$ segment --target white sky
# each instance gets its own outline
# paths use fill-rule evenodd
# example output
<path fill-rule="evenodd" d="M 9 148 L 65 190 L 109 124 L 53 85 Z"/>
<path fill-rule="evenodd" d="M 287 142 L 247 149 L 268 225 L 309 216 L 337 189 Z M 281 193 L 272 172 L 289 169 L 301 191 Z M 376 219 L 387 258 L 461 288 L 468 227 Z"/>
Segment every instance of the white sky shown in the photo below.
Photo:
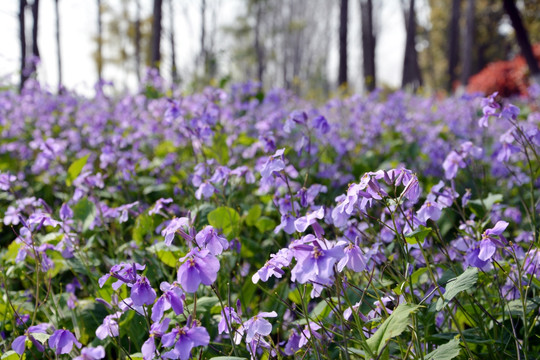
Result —
<path fill-rule="evenodd" d="M 92 39 L 97 33 L 97 12 L 95 0 L 59 0 L 64 86 L 85 93 L 91 93 L 96 79 L 96 68 L 92 55 L 96 45 Z M 384 83 L 394 86 L 400 86 L 405 36 L 400 0 L 376 0 L 374 2 L 383 1 L 380 16 L 380 30 L 377 41 L 377 73 L 379 85 Z M 180 0 L 175 3 L 176 23 L 175 22 L 177 55 L 180 73 L 188 74 L 194 70 L 195 58 L 199 52 L 200 0 Z M 0 0 L 0 34 L 2 34 L 2 45 L 0 49 L 0 78 L 8 78 L 14 83 L 18 82 L 19 61 L 20 55 L 18 35 L 18 0 Z M 40 0 L 39 43 L 42 60 L 38 73 L 40 81 L 55 89 L 57 81 L 54 0 Z M 360 67 L 359 12 L 358 1 L 351 0 L 349 12 L 350 29 L 349 42 L 349 77 L 353 85 L 357 85 L 361 76 Z M 207 0 L 209 6 L 217 1 L 220 5 L 218 24 L 222 25 L 231 24 L 242 5 L 242 0 Z M 127 84 L 128 88 L 135 84 L 135 78 L 123 79 L 124 74 L 105 64 L 103 76 L 107 79 L 114 79 L 117 85 Z M 335 49 L 330 61 L 331 69 L 330 79 L 337 78 L 337 33 L 333 42 Z M 143 16 L 151 13 L 152 0 L 141 0 Z M 164 28 L 168 27 L 168 2 L 164 0 Z M 168 40 L 162 38 L 162 44 L 168 52 Z M 227 43 L 217 41 L 218 52 Z M 429 14 L 419 13 L 420 21 L 425 20 Z M 27 26 L 31 26 L 31 13 L 27 14 Z M 119 3 L 119 0 L 107 0 L 112 4 Z"/>

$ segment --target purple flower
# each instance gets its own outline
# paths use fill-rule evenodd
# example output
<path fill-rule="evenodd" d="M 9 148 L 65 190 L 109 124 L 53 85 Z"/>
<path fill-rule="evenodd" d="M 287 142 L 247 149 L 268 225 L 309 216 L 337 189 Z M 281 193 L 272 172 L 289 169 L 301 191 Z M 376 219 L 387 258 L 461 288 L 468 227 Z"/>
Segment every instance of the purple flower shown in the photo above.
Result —
<path fill-rule="evenodd" d="M 119 336 L 119 326 L 117 321 L 121 316 L 123 312 L 117 312 L 114 314 L 112 314 L 105 317 L 102 324 L 96 330 L 96 335 L 99 339 L 103 340 L 109 336 L 114 337 Z"/>
<path fill-rule="evenodd" d="M 210 198 L 215 192 L 217 192 L 216 188 L 207 180 L 206 180 L 202 182 L 202 183 L 196 191 L 195 194 L 195 198 L 199 200 L 203 197 L 206 199 Z"/>
<path fill-rule="evenodd" d="M 191 350 L 197 346 L 205 346 L 209 344 L 210 337 L 205 327 L 193 325 L 192 327 L 181 327 L 183 328 L 176 327 L 169 333 L 163 335 L 162 340 L 162 346 L 169 347 L 174 345 L 174 349 L 163 354 L 162 357 L 169 359 L 177 359 L 186 360 L 190 358 Z"/>
<path fill-rule="evenodd" d="M 186 292 L 192 293 L 197 291 L 199 284 L 210 285 L 216 280 L 220 265 L 219 260 L 206 249 L 201 250 L 193 249 L 184 257 L 180 259 L 181 262 L 185 261 L 180 267 L 177 274 L 178 281 Z"/>
<path fill-rule="evenodd" d="M 276 151 L 274 155 L 270 156 L 266 162 L 265 162 L 260 170 L 261 175 L 263 179 L 270 177 L 274 172 L 278 172 L 285 169 L 285 164 L 283 158 L 283 156 L 285 149 L 283 148 Z"/>
<path fill-rule="evenodd" d="M 338 261 L 337 268 L 340 273 L 346 266 L 353 271 L 358 272 L 364 271 L 366 268 L 366 260 L 363 254 L 358 245 L 358 237 L 354 243 L 346 241 L 339 241 L 336 246 L 344 246 L 343 248 L 344 256 Z"/>
<path fill-rule="evenodd" d="M 417 212 L 418 219 L 424 223 L 429 219 L 435 221 L 439 219 L 441 215 L 442 206 L 435 201 L 435 195 L 429 193 L 427 199 L 421 208 Z"/>
<path fill-rule="evenodd" d="M 154 215 L 155 214 L 160 213 L 160 211 L 164 206 L 164 204 L 168 204 L 172 202 L 174 200 L 171 198 L 161 198 L 157 200 L 153 207 L 148 210 L 148 214 L 150 215 Z"/>
<path fill-rule="evenodd" d="M 525 259 L 525 261 L 523 269 L 526 274 L 536 275 L 537 278 L 540 278 L 540 250 L 538 249 L 532 249 L 527 255 Z"/>
<path fill-rule="evenodd" d="M 174 238 L 176 232 L 178 231 L 182 231 L 182 228 L 190 226 L 189 225 L 189 218 L 185 217 L 180 217 L 182 218 L 176 218 L 172 219 L 165 229 L 162 230 L 161 235 L 165 237 L 165 243 L 168 247 L 169 246 L 171 245 Z"/>
<path fill-rule="evenodd" d="M 343 251 L 342 247 L 330 247 L 328 242 L 319 241 L 312 235 L 307 235 L 302 239 L 292 243 L 290 247 L 297 262 L 291 273 L 291 277 L 292 281 L 297 281 L 302 284 L 308 282 L 324 284 L 331 282 L 334 272 L 333 266 L 343 255 Z"/>
<path fill-rule="evenodd" d="M 47 323 L 41 324 L 29 327 L 24 334 L 16 338 L 12 343 L 12 348 L 18 355 L 22 355 L 25 351 L 26 343 L 25 345 L 27 339 L 31 341 L 34 345 L 38 351 L 43 352 L 45 347 L 37 340 L 31 334 L 39 333 L 46 334 L 51 325 Z"/>
<path fill-rule="evenodd" d="M 149 305 L 153 304 L 156 297 L 156 293 L 145 276 L 141 276 L 131 288 L 131 298 L 135 306 Z"/>
<path fill-rule="evenodd" d="M 205 248 L 209 250 L 212 255 L 217 255 L 221 254 L 224 250 L 228 249 L 229 245 L 227 239 L 219 235 L 217 231 L 211 226 L 207 226 L 196 235 L 195 239 L 197 243 L 201 248 Z"/>
<path fill-rule="evenodd" d="M 161 323 L 155 323 L 151 325 L 149 337 L 142 346 L 141 351 L 144 360 L 151 360 L 155 358 L 154 356 L 156 351 L 155 341 L 154 338 L 157 337 L 162 337 L 168 329 L 171 318 L 167 318 Z"/>
<path fill-rule="evenodd" d="M 275 276 L 280 279 L 285 272 L 281 269 L 289 265 L 292 259 L 293 254 L 290 249 L 285 248 L 279 250 L 277 254 L 272 254 L 271 259 L 266 262 L 264 266 L 255 273 L 252 277 L 252 282 L 256 283 L 260 280 L 266 282 L 271 276 Z"/>
<path fill-rule="evenodd" d="M 168 310 L 172 307 L 173 311 L 178 315 L 182 314 L 183 310 L 183 304 L 185 297 L 178 283 L 174 282 L 172 285 L 166 282 L 162 282 L 160 285 L 160 289 L 164 292 L 163 293 L 158 300 L 154 305 L 152 309 L 152 316 L 151 318 L 154 323 L 160 321 L 163 316 L 164 312 Z"/>
<path fill-rule="evenodd" d="M 7 191 L 9 191 L 12 182 L 13 182 L 17 179 L 16 176 L 12 175 L 8 173 L 0 173 L 0 190 Z"/>
<path fill-rule="evenodd" d="M 69 330 L 56 330 L 50 338 L 48 342 L 50 347 L 55 350 L 55 352 L 57 355 L 70 353 L 74 345 L 81 349 L 82 345 Z"/>
<path fill-rule="evenodd" d="M 230 332 L 229 326 L 234 332 L 234 343 L 239 344 L 244 334 L 244 328 L 242 324 L 242 320 L 240 315 L 231 307 L 225 307 L 221 312 L 221 319 L 218 325 L 218 331 L 220 335 L 224 332 L 229 334 Z M 240 313 L 240 303 L 238 300 L 237 305 L 238 310 Z M 241 325 L 235 329 L 233 326 L 235 323 Z"/>
<path fill-rule="evenodd" d="M 243 326 L 246 332 L 246 343 L 251 342 L 255 335 L 265 336 L 270 334 L 272 330 L 272 326 L 269 321 L 264 318 L 271 317 L 277 317 L 277 313 L 274 311 L 270 312 L 262 312 L 243 323 Z"/>
<path fill-rule="evenodd" d="M 319 209 L 308 213 L 308 214 L 297 219 L 294 222 L 295 227 L 296 231 L 300 232 L 301 233 L 305 231 L 310 225 L 315 226 L 315 224 L 319 225 L 318 224 L 316 219 L 323 219 L 324 217 L 324 207 L 321 206 Z M 324 234 L 324 232 L 321 233 Z"/>
<path fill-rule="evenodd" d="M 146 265 L 141 265 L 137 263 L 130 264 L 126 263 L 122 263 L 113 266 L 108 274 L 106 274 L 99 279 L 98 283 L 101 288 L 111 276 L 119 280 L 112 284 L 112 288 L 115 290 L 119 289 L 121 285 L 125 284 L 129 287 L 132 287 L 136 282 L 140 276 L 135 272 L 138 270 L 144 270 Z"/>
<path fill-rule="evenodd" d="M 75 360 L 99 360 L 104 358 L 106 354 L 103 346 L 100 345 L 96 347 L 86 347 L 81 350 L 81 355 L 73 359 Z"/>
<path fill-rule="evenodd" d="M 493 228 L 485 230 L 482 236 L 482 240 L 478 243 L 479 249 L 478 258 L 483 261 L 489 260 L 493 255 L 498 247 L 502 247 L 503 243 L 499 240 L 505 240 L 502 234 L 509 224 L 508 222 L 502 221 L 498 221 Z"/>
<path fill-rule="evenodd" d="M 445 177 L 449 180 L 455 178 L 456 175 L 459 168 L 464 168 L 466 165 L 462 156 L 455 151 L 451 151 L 447 156 L 443 163 L 443 168 L 445 171 Z"/>

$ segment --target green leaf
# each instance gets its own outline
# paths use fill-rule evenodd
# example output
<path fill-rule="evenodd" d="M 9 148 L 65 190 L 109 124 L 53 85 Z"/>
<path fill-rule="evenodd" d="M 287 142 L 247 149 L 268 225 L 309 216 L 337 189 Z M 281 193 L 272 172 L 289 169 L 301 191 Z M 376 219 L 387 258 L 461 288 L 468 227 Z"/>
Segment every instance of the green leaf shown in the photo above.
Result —
<path fill-rule="evenodd" d="M 421 306 L 417 305 L 405 304 L 400 304 L 394 311 L 380 326 L 372 337 L 367 340 L 367 344 L 375 355 L 379 355 L 383 350 L 388 340 L 401 334 L 407 328 L 409 315 L 417 310 Z"/>
<path fill-rule="evenodd" d="M 262 217 L 256 222 L 256 226 L 260 233 L 264 233 L 274 229 L 276 227 L 276 223 L 271 219 L 267 217 Z"/>
<path fill-rule="evenodd" d="M 132 236 L 136 243 L 140 246 L 143 244 L 145 236 L 148 234 L 153 234 L 154 227 L 153 218 L 148 215 L 143 213 L 136 218 L 134 227 L 132 232 Z"/>
<path fill-rule="evenodd" d="M 449 280 L 446 287 L 446 291 L 444 294 L 444 298 L 439 298 L 436 305 L 436 311 L 439 311 L 447 305 L 455 296 L 461 292 L 468 290 L 473 287 L 476 283 L 478 279 L 478 268 L 474 267 L 469 267 L 462 274 L 455 278 Z"/>
<path fill-rule="evenodd" d="M 93 202 L 92 202 L 86 198 L 81 199 L 73 208 L 74 216 L 74 220 L 82 222 L 83 231 L 87 230 L 93 222 L 97 214 L 96 208 Z"/>
<path fill-rule="evenodd" d="M 18 254 L 19 250 L 23 245 L 21 242 L 14 241 L 8 246 L 8 250 L 3 256 L 3 260 L 11 262 L 14 262 Z"/>
<path fill-rule="evenodd" d="M 73 181 L 77 178 L 86 164 L 90 154 L 88 154 L 83 157 L 75 161 L 69 166 L 67 174 L 66 183 L 67 186 L 71 186 Z"/>
<path fill-rule="evenodd" d="M 487 197 L 481 200 L 477 199 L 469 201 L 469 205 L 471 210 L 478 216 L 482 217 L 485 213 L 484 208 L 488 212 L 492 209 L 493 205 L 502 201 L 504 196 L 500 194 L 495 194 L 489 193 Z"/>
<path fill-rule="evenodd" d="M 139 352 L 140 353 L 135 353 L 130 355 L 130 358 L 134 360 L 142 360 L 143 358 L 143 354 Z"/>
<path fill-rule="evenodd" d="M 237 235 L 239 231 L 240 217 L 237 211 L 231 208 L 227 207 L 219 207 L 209 213 L 207 217 L 208 221 L 210 225 L 217 229 L 222 229 L 224 235 L 231 238 Z"/>
<path fill-rule="evenodd" d="M 250 226 L 255 226 L 255 225 L 257 221 L 261 216 L 262 212 L 261 206 L 260 205 L 256 205 L 252 207 L 251 207 L 245 219 L 247 225 Z"/>
<path fill-rule="evenodd" d="M 0 359 L 5 360 L 18 360 L 20 359 L 25 360 L 26 358 L 26 354 L 23 353 L 22 357 L 19 356 L 15 351 L 11 350 L 9 350 L 2 355 Z"/>
<path fill-rule="evenodd" d="M 51 335 L 50 334 L 40 333 L 32 333 L 32 337 L 33 337 L 37 340 L 42 344 L 43 344 L 48 340 Z"/>
<path fill-rule="evenodd" d="M 440 346 L 435 350 L 426 355 L 425 360 L 450 360 L 454 358 L 459 355 L 461 349 L 459 343 L 460 345 L 460 340 L 456 337 L 449 342 Z"/>
<path fill-rule="evenodd" d="M 426 237 L 430 234 L 432 230 L 431 228 L 420 225 L 417 229 L 405 235 L 406 240 L 409 244 L 413 245 L 419 243 L 423 243 Z"/>

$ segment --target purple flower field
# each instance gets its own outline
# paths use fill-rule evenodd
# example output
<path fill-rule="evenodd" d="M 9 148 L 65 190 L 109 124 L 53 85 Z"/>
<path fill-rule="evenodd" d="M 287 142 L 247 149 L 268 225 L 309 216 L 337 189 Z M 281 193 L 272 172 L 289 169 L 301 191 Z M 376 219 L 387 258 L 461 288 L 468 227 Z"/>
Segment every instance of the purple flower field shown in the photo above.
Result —
<path fill-rule="evenodd" d="M 68 91 L 55 96 L 30 79 L 21 94 L 5 89 L 0 91 L 0 287 L 1 359 L 298 359 L 540 359 L 540 97 L 507 99 L 469 95 L 441 99 L 421 97 L 400 92 L 332 99 L 319 105 L 280 89 L 264 92 L 254 82 L 188 94 L 164 89 L 157 77 L 134 95 L 108 96 L 108 83 L 96 86 L 96 97 L 87 98 Z"/>

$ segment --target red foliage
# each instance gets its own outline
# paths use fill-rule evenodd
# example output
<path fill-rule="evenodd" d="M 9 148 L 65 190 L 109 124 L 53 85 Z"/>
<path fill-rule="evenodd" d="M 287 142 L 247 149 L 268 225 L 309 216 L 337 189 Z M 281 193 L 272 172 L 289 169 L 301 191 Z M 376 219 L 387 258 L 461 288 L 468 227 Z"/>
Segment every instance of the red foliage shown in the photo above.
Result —
<path fill-rule="evenodd" d="M 506 97 L 519 94 L 524 95 L 527 93 L 529 71 L 525 60 L 521 55 L 513 58 L 513 60 L 492 62 L 479 72 L 470 78 L 467 88 L 467 92 L 481 92 L 488 94 L 498 91 L 501 96 Z M 540 65 L 540 44 L 534 44 L 533 52 Z"/>

